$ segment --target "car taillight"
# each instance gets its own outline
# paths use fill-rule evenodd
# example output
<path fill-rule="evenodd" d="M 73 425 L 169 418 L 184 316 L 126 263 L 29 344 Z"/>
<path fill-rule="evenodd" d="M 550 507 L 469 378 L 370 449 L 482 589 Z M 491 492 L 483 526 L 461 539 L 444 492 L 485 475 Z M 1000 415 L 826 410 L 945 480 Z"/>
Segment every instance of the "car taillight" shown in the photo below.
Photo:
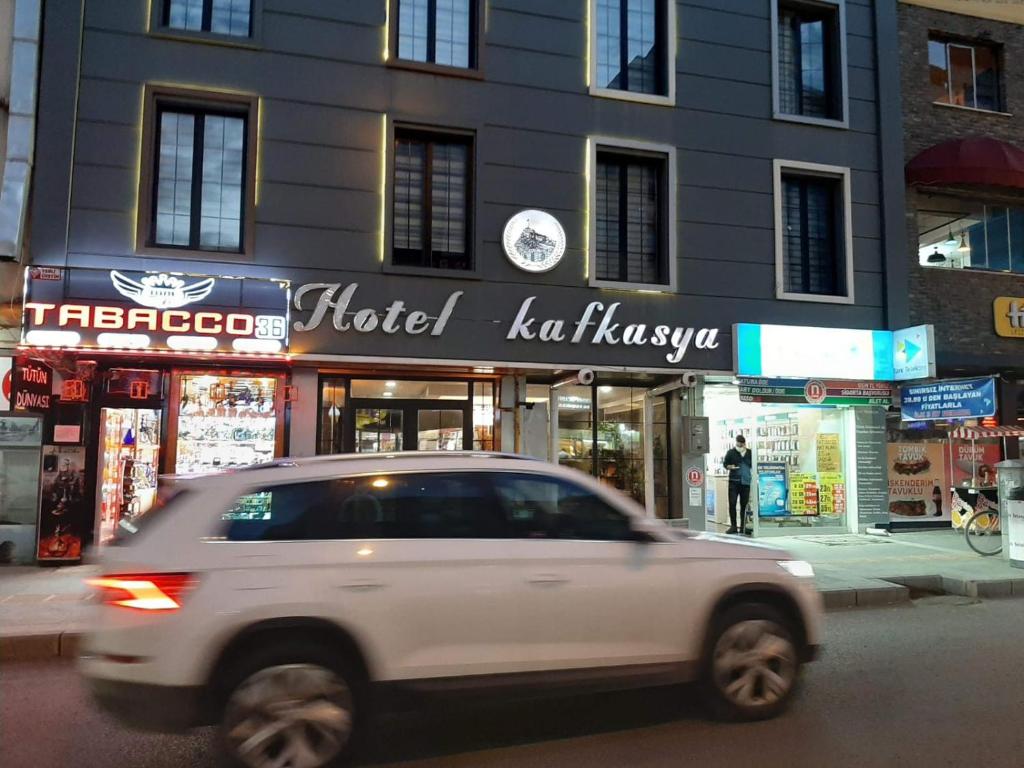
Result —
<path fill-rule="evenodd" d="M 106 604 L 148 611 L 174 611 L 181 607 L 183 597 L 197 585 L 194 575 L 183 573 L 162 573 L 160 574 L 132 574 L 110 575 L 88 580 L 88 584 L 98 590 L 102 601 Z"/>

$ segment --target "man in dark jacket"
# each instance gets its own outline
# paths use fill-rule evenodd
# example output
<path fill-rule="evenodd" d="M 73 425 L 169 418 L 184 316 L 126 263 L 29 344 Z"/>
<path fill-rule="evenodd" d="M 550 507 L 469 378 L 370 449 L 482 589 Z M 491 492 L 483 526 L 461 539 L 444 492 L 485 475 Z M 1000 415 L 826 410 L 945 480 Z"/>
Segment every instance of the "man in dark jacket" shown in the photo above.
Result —
<path fill-rule="evenodd" d="M 729 472 L 729 486 L 728 491 L 730 527 L 726 533 L 733 534 L 739 532 L 737 525 L 737 500 L 739 504 L 739 519 L 741 527 L 745 525 L 745 512 L 749 501 L 752 478 L 752 453 L 746 446 L 745 436 L 737 435 L 735 439 L 735 446 L 726 453 L 724 460 L 724 466 Z"/>

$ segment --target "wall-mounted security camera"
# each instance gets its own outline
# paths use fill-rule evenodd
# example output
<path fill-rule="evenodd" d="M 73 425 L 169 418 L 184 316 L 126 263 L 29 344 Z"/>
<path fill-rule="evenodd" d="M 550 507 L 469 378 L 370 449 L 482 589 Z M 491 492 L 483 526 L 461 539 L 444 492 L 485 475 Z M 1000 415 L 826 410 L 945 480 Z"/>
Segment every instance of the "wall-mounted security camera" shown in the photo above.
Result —
<path fill-rule="evenodd" d="M 593 384 L 596 379 L 596 375 L 594 371 L 590 369 L 582 369 L 574 374 L 562 378 L 558 380 L 551 385 L 551 389 L 557 389 L 564 386 L 571 385 L 579 385 L 588 386 Z"/>
<path fill-rule="evenodd" d="M 699 382 L 699 376 L 697 373 L 690 371 L 685 371 L 680 377 L 680 381 L 683 386 L 689 388 L 696 387 Z"/>

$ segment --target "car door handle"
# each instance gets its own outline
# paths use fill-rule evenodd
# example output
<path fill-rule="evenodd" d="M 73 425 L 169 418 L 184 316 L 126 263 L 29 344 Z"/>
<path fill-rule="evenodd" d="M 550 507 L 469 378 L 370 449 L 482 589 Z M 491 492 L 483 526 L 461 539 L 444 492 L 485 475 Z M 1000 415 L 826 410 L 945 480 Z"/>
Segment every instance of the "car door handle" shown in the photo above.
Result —
<path fill-rule="evenodd" d="M 342 589 L 350 591 L 367 591 L 384 588 L 386 583 L 366 579 L 362 580 L 354 580 L 337 585 Z"/>
<path fill-rule="evenodd" d="M 528 583 L 538 585 L 556 585 L 566 583 L 570 580 L 567 577 L 556 574 L 543 573 L 531 576 L 527 579 Z"/>

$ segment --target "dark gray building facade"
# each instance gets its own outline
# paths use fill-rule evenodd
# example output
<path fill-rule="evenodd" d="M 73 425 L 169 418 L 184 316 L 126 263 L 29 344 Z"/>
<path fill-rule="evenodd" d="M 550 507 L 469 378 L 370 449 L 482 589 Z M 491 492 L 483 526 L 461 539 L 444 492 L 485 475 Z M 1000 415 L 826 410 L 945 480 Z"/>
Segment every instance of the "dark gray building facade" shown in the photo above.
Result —
<path fill-rule="evenodd" d="M 686 490 L 681 417 L 700 413 L 702 383 L 732 379 L 734 323 L 886 329 L 906 321 L 905 261 L 885 254 L 905 252 L 895 4 L 865 0 L 358 0 L 152 0 L 46 2 L 25 345 L 42 349 L 63 380 L 85 382 L 86 394 L 55 421 L 80 411 L 87 483 L 97 502 L 92 537 L 103 537 L 118 516 L 135 513 L 118 459 L 125 421 L 148 433 L 154 451 L 134 460 L 164 472 L 202 470 L 285 454 L 425 448 L 501 448 L 576 465 L 639 497 L 660 517 L 682 517 Z M 150 408 L 142 424 L 130 409 Z"/>

